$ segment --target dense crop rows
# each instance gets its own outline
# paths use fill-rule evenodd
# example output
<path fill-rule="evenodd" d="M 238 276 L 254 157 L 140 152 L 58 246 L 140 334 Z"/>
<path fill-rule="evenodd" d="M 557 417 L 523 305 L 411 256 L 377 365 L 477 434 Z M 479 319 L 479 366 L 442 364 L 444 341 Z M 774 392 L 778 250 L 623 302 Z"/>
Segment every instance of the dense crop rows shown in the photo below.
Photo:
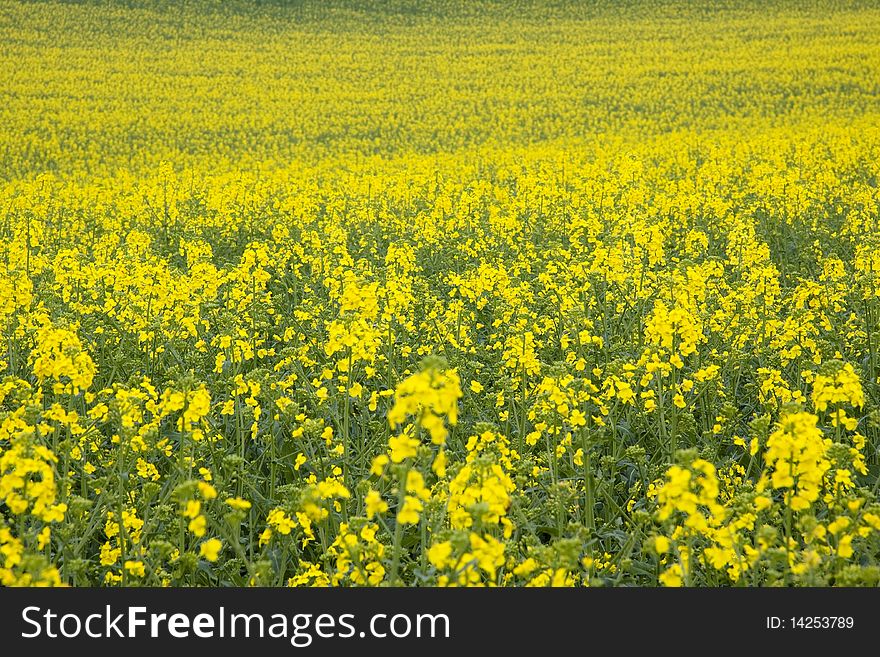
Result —
<path fill-rule="evenodd" d="M 0 2 L 0 582 L 6 585 L 673 585 L 878 584 L 880 539 L 878 377 L 880 373 L 880 12 L 867 4 L 829 3 L 806 10 L 789 3 L 733 2 L 716 11 L 689 3 L 599 5 L 454 3 L 372 5 L 17 3 Z"/>

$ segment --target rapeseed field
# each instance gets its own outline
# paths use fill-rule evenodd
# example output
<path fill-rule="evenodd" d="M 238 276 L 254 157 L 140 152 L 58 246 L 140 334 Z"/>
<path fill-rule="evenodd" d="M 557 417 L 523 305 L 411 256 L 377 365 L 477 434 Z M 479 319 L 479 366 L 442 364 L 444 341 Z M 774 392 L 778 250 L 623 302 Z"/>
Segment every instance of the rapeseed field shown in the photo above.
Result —
<path fill-rule="evenodd" d="M 0 19 L 0 580 L 3 585 L 143 586 L 676 586 L 877 585 L 880 581 L 880 188 L 880 9 L 871 2 L 740 0 L 725 2 L 325 2 L 1 2 Z"/>

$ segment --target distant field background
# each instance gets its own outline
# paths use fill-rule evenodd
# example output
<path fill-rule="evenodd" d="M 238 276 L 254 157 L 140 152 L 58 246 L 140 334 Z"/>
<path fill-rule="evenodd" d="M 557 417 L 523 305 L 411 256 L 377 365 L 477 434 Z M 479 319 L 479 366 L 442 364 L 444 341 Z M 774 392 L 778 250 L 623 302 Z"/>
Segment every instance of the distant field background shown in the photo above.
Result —
<path fill-rule="evenodd" d="M 878 107 L 878 23 L 880 12 L 869 3 L 563 3 L 400 3 L 96 3 L 3 3 L 0 25 L 4 38 L 2 76 L 3 174 L 6 179 L 48 170 L 66 174 L 109 168 L 143 169 L 171 157 L 181 164 L 203 156 L 235 169 L 289 165 L 291 160 L 318 161 L 360 154 L 394 156 L 456 152 L 466 148 L 553 145 L 562 150 L 616 140 L 732 129 L 743 136 L 779 128 L 858 122 L 871 126 Z"/>

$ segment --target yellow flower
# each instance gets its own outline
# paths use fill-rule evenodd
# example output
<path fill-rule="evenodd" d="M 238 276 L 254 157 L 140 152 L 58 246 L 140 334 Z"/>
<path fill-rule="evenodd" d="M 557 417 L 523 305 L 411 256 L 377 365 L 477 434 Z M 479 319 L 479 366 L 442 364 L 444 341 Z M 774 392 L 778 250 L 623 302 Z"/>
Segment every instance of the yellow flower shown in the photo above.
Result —
<path fill-rule="evenodd" d="M 210 562 L 214 562 L 218 559 L 219 553 L 222 548 L 222 542 L 214 537 L 203 542 L 200 547 L 200 555 Z"/>
<path fill-rule="evenodd" d="M 681 587 L 683 584 L 683 572 L 681 566 L 678 564 L 674 564 L 662 572 L 659 577 L 660 582 L 667 587 Z"/>
<path fill-rule="evenodd" d="M 407 473 L 406 486 L 406 491 L 415 495 L 423 500 L 427 500 L 430 499 L 430 491 L 425 487 L 423 475 L 416 470 L 411 470 Z"/>
<path fill-rule="evenodd" d="M 449 565 L 452 552 L 452 546 L 449 540 L 434 544 L 427 550 L 427 556 L 430 563 L 436 567 L 434 568 L 442 569 Z"/>
<path fill-rule="evenodd" d="M 296 524 L 282 509 L 278 509 L 276 508 L 270 512 L 267 518 L 267 523 L 280 533 L 280 534 L 285 535 L 289 534 Z"/>
<path fill-rule="evenodd" d="M 389 457 L 384 454 L 380 454 L 373 459 L 371 466 L 371 474 L 378 476 L 382 475 L 385 467 L 389 461 Z"/>
<path fill-rule="evenodd" d="M 419 515 L 423 508 L 422 502 L 416 497 L 409 495 L 405 495 L 404 503 L 397 515 L 397 521 L 402 524 L 417 524 L 419 521 Z"/>
<path fill-rule="evenodd" d="M 447 458 L 444 450 L 440 449 L 436 455 L 432 464 L 432 471 L 439 477 L 445 477 L 446 469 Z"/>
<path fill-rule="evenodd" d="M 213 499 L 217 497 L 217 492 L 213 485 L 200 481 L 198 484 L 198 488 L 204 500 L 209 500 Z"/>
<path fill-rule="evenodd" d="M 241 498 L 236 497 L 234 498 L 228 498 L 225 503 L 236 510 L 245 511 L 249 510 L 252 506 L 250 502 Z"/>
<path fill-rule="evenodd" d="M 374 490 L 370 490 L 364 499 L 367 518 L 372 519 L 375 515 L 385 513 L 388 509 L 388 505 L 382 498 L 379 492 Z"/>
<path fill-rule="evenodd" d="M 145 567 L 143 562 L 134 560 L 127 560 L 124 565 L 125 569 L 132 575 L 138 577 L 145 577 Z"/>
<path fill-rule="evenodd" d="M 198 515 L 189 522 L 188 528 L 196 537 L 202 537 L 206 532 L 207 522 L 204 515 Z"/>
<path fill-rule="evenodd" d="M 406 459 L 415 456 L 420 445 L 419 440 L 403 434 L 389 438 L 389 453 L 391 461 L 395 463 L 400 463 Z"/>

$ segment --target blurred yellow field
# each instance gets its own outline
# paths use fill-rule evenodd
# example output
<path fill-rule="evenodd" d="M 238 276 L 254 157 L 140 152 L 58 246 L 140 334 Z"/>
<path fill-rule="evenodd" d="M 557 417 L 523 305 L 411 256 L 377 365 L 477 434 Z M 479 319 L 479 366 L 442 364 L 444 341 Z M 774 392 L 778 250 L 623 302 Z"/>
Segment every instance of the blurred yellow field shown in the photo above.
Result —
<path fill-rule="evenodd" d="M 738 1 L 724 3 L 408 2 L 295 3 L 9 2 L 0 1 L 0 328 L 0 583 L 7 585 L 656 586 L 877 585 L 880 581 L 878 361 L 880 304 L 880 10 L 871 3 Z"/>

